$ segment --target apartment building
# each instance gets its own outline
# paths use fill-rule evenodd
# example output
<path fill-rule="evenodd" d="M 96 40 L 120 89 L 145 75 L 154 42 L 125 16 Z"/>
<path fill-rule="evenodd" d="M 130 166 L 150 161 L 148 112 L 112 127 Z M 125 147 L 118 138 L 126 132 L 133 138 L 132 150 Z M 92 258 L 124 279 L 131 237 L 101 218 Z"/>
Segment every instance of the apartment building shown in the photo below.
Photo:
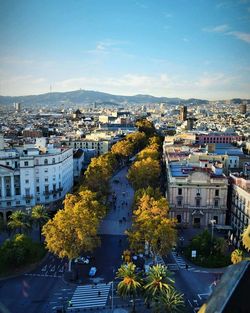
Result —
<path fill-rule="evenodd" d="M 231 196 L 230 202 L 231 206 L 231 225 L 235 233 L 235 236 L 239 239 L 243 231 L 250 223 L 250 179 L 245 176 L 241 175 L 237 173 L 232 173 L 234 174 L 230 174 Z"/>
<path fill-rule="evenodd" d="M 63 199 L 66 193 L 70 192 L 73 186 L 73 149 L 69 148 L 55 148 L 51 145 L 47 146 L 41 143 L 37 146 L 33 145 L 18 147 L 10 149 L 0 149 L 0 213 L 5 220 L 15 209 L 24 209 L 28 207 L 32 207 L 38 204 L 42 204 L 48 206 L 59 200 Z"/>

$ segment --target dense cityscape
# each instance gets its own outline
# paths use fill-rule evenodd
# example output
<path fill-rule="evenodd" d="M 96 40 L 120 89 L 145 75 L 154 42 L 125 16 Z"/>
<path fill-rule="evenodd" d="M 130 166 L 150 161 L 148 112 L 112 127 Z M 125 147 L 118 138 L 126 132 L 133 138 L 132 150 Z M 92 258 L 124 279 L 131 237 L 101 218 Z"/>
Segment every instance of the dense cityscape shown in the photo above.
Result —
<path fill-rule="evenodd" d="M 129 313 L 248 313 L 250 309 L 250 117 L 249 1 L 208 2 L 195 0 L 194 3 L 148 0 L 119 3 L 114 0 L 46 1 L 26 0 L 22 2 L 0 0 L 0 37 L 2 44 L 0 53 L 0 313 L 74 313 L 78 312 Z"/>

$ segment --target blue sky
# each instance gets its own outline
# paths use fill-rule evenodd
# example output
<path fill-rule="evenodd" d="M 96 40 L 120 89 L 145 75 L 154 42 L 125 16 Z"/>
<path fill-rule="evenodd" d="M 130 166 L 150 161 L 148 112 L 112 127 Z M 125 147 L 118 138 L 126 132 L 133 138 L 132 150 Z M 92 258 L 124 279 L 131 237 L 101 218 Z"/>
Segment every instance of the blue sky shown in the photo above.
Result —
<path fill-rule="evenodd" d="M 131 95 L 140 93 L 171 97 L 218 99 L 227 99 L 235 97 L 250 98 L 250 0 L 102 0 L 0 0 L 0 95 L 23 95 L 49 92 L 51 86 L 53 91 L 65 91 L 81 89 L 95 90 L 117 94 Z"/>

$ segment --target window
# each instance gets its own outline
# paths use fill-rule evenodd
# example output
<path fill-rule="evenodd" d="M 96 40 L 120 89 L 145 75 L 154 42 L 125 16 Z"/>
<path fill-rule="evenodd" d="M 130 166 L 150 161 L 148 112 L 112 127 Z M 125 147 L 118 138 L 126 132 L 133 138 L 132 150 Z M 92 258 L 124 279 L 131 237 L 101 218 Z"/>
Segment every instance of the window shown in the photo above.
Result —
<path fill-rule="evenodd" d="M 26 160 L 24 163 L 24 166 L 28 166 L 29 164 L 28 160 L 27 162 Z"/>
<path fill-rule="evenodd" d="M 48 178 L 45 178 L 45 182 L 48 182 Z"/>
<path fill-rule="evenodd" d="M 48 163 L 48 159 L 44 159 L 44 164 L 47 165 Z"/>
<path fill-rule="evenodd" d="M 45 185 L 45 192 L 48 192 L 49 190 L 49 186 L 47 185 Z"/>
<path fill-rule="evenodd" d="M 55 158 L 53 158 L 52 161 L 53 164 L 55 164 Z"/>
<path fill-rule="evenodd" d="M 40 192 L 40 187 L 38 185 L 36 188 L 36 192 Z"/>
<path fill-rule="evenodd" d="M 199 207 L 200 207 L 200 201 L 201 203 L 200 199 L 196 199 L 196 206 Z"/>
<path fill-rule="evenodd" d="M 28 196 L 30 195 L 30 188 L 26 188 L 25 191 L 25 195 Z"/>
<path fill-rule="evenodd" d="M 182 200 L 178 199 L 177 204 L 177 206 L 182 206 Z"/>
<path fill-rule="evenodd" d="M 11 202 L 7 202 L 7 206 L 11 206 Z"/>
<path fill-rule="evenodd" d="M 178 195 L 182 195 L 182 188 L 178 188 Z"/>
<path fill-rule="evenodd" d="M 39 178 L 38 179 L 37 177 L 36 182 L 39 183 Z"/>
<path fill-rule="evenodd" d="M 26 181 L 25 179 L 25 183 L 28 184 L 29 182 L 28 178 Z"/>
<path fill-rule="evenodd" d="M 217 196 L 218 198 L 219 194 L 219 189 L 216 189 L 215 192 L 215 196 Z"/>
<path fill-rule="evenodd" d="M 219 201 L 220 200 L 216 199 L 214 201 L 214 207 L 218 207 L 219 205 Z"/>
<path fill-rule="evenodd" d="M 43 171 L 46 173 L 48 173 L 48 168 L 47 168 Z"/>

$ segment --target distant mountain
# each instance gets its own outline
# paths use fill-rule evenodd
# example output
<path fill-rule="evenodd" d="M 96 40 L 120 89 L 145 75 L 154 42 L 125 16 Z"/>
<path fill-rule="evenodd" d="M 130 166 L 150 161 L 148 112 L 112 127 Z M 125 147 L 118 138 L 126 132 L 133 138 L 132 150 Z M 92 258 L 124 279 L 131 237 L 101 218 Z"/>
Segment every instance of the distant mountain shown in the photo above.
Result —
<path fill-rule="evenodd" d="M 178 98 L 156 97 L 149 95 L 142 95 L 140 94 L 132 96 L 128 96 L 114 95 L 97 91 L 81 90 L 76 91 L 64 92 L 59 92 L 47 93 L 38 95 L 20 96 L 13 97 L 7 96 L 0 96 L 0 104 L 12 104 L 15 102 L 20 102 L 26 105 L 58 105 L 62 104 L 73 105 L 84 105 L 96 103 L 123 104 L 136 104 L 159 103 L 163 103 L 161 102 L 176 104 L 182 103 L 183 104 L 191 104 L 208 103 L 208 100 L 192 99 L 186 100 Z"/>

